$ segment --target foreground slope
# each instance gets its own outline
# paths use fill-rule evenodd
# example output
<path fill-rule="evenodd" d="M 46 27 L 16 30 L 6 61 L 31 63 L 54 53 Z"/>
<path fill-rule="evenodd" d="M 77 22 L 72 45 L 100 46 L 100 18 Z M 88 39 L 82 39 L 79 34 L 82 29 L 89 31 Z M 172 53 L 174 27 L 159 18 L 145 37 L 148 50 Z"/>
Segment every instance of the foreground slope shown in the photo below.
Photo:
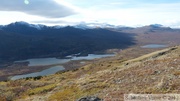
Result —
<path fill-rule="evenodd" d="M 27 101 L 73 101 L 85 96 L 94 95 L 99 97 L 102 99 L 116 98 L 123 101 L 123 94 L 136 93 L 146 93 L 150 94 L 161 93 L 180 93 L 180 46 L 170 48 L 166 49 L 157 51 L 146 55 L 141 56 L 137 58 L 132 58 L 127 55 L 127 58 L 121 59 L 122 54 L 118 55 L 111 59 L 103 59 L 75 70 L 64 72 L 57 73 L 57 74 L 41 78 L 28 79 L 4 82 L 1 82 L 0 85 L 1 98 L 10 100 Z"/>

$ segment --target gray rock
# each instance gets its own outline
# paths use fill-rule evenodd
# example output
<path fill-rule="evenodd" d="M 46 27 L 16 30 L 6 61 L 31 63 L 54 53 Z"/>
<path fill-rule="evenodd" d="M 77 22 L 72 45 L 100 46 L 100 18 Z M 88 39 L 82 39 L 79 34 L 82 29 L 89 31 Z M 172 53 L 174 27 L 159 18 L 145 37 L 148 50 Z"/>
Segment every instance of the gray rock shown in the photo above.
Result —
<path fill-rule="evenodd" d="M 92 96 L 88 96 L 90 97 L 85 97 L 81 98 L 78 100 L 76 101 L 102 101 L 100 98 Z"/>

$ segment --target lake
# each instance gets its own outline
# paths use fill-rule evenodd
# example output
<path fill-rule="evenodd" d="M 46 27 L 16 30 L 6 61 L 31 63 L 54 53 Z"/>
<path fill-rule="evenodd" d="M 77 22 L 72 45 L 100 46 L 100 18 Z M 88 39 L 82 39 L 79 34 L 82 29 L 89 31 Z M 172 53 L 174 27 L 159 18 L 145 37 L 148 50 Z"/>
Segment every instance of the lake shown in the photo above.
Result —
<path fill-rule="evenodd" d="M 147 45 L 141 46 L 141 48 L 162 48 L 169 47 L 167 45 L 159 44 L 149 44 Z"/>
<path fill-rule="evenodd" d="M 44 66 L 48 65 L 59 64 L 66 63 L 73 60 L 90 60 L 106 57 L 115 56 L 115 54 L 104 54 L 100 55 L 94 54 L 88 54 L 88 56 L 75 56 L 71 55 L 73 56 L 67 56 L 72 58 L 68 59 L 64 59 L 50 58 L 44 58 L 30 59 L 19 61 L 15 61 L 15 63 L 20 62 L 29 62 L 28 66 Z M 18 75 L 14 76 L 11 78 L 9 79 L 14 80 L 15 80 L 28 77 L 47 76 L 45 75 L 55 74 L 57 72 L 66 69 L 62 66 L 54 66 L 48 69 L 46 69 L 40 72 L 31 73 L 22 75 Z"/>
<path fill-rule="evenodd" d="M 17 75 L 12 77 L 11 80 L 15 80 L 28 77 L 32 77 L 43 76 L 47 75 L 54 74 L 58 71 L 64 70 L 66 69 L 62 66 L 56 66 L 52 67 L 48 69 L 46 69 L 40 72 L 31 73 L 22 75 Z"/>
<path fill-rule="evenodd" d="M 102 55 L 94 54 L 88 54 L 88 56 L 77 56 L 79 57 L 75 56 L 67 56 L 72 58 L 68 59 L 64 59 L 50 58 L 42 58 L 30 59 L 19 61 L 15 61 L 15 63 L 20 62 L 29 62 L 28 66 L 45 66 L 49 65 L 58 64 L 66 63 L 73 60 L 90 60 L 106 57 L 115 56 L 115 54 L 100 54 Z"/>

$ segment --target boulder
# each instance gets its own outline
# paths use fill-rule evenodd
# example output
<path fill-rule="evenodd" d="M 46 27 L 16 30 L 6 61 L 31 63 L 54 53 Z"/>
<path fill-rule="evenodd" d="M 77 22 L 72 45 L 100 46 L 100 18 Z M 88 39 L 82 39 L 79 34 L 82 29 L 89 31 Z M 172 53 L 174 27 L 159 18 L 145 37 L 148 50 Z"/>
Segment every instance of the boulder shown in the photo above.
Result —
<path fill-rule="evenodd" d="M 94 96 L 88 96 L 90 97 L 85 97 L 81 98 L 78 100 L 76 101 L 103 101 L 99 98 Z"/>

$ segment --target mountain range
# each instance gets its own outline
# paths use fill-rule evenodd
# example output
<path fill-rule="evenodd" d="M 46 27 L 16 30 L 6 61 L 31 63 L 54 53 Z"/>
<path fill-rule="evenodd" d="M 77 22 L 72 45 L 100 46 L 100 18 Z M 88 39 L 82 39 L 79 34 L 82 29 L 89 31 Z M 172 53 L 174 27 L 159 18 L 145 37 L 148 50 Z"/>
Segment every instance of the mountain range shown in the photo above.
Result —
<path fill-rule="evenodd" d="M 43 25 L 37 25 L 31 24 L 24 22 L 16 22 L 8 25 L 2 26 L 0 28 L 0 61 L 11 60 L 16 60 L 32 58 L 43 57 L 61 57 L 66 56 L 71 54 L 80 53 L 85 55 L 89 53 L 93 53 L 99 51 L 103 51 L 109 49 L 119 48 L 123 49 L 130 46 L 135 44 L 134 40 L 133 35 L 122 32 L 119 32 L 111 30 L 100 28 L 86 29 L 78 28 L 70 26 L 63 27 L 57 26 L 53 26 L 51 27 Z"/>
<path fill-rule="evenodd" d="M 80 101 L 92 98 L 105 100 L 115 100 L 122 101 L 124 98 L 124 94 L 167 94 L 180 93 L 180 50 L 180 46 L 174 46 L 180 44 L 180 29 L 175 29 L 157 24 L 134 28 L 123 26 L 114 26 L 106 24 L 100 25 L 81 23 L 83 24 L 72 26 L 50 26 L 30 24 L 25 22 L 16 22 L 8 25 L 0 26 L 0 68 L 0 93 L 0 101 L 76 101 Z M 27 62 L 17 63 L 13 61 L 24 59 L 33 58 L 55 57 L 58 58 L 73 54 L 86 55 L 90 53 L 108 53 L 106 52 L 116 53 L 115 56 L 92 60 L 87 60 L 71 61 L 64 64 L 57 64 L 46 66 L 29 66 Z M 64 70 L 48 76 L 28 77 L 23 79 L 13 80 L 9 80 L 12 76 L 38 72 L 51 67 L 52 66 L 62 66 L 66 69 Z M 141 45 L 148 45 L 150 44 L 158 44 L 168 46 L 166 49 L 158 48 L 142 48 Z"/>
<path fill-rule="evenodd" d="M 180 43 L 179 36 L 180 38 L 180 29 L 175 29 L 158 24 L 154 24 L 147 26 L 139 27 L 135 28 L 123 26 L 116 26 L 108 24 L 104 24 L 88 23 L 82 23 L 78 25 L 72 26 L 49 26 L 38 24 L 30 24 L 26 22 L 20 21 L 22 22 L 17 22 L 6 25 L 0 25 L 0 63 L 4 61 L 10 61 L 26 59 L 30 58 L 51 57 L 62 57 L 73 54 L 80 53 L 82 55 L 86 55 L 89 53 L 103 52 L 109 49 L 124 49 L 131 46 L 135 45 L 139 45 L 151 43 L 157 43 L 168 44 L 172 45 Z"/>

